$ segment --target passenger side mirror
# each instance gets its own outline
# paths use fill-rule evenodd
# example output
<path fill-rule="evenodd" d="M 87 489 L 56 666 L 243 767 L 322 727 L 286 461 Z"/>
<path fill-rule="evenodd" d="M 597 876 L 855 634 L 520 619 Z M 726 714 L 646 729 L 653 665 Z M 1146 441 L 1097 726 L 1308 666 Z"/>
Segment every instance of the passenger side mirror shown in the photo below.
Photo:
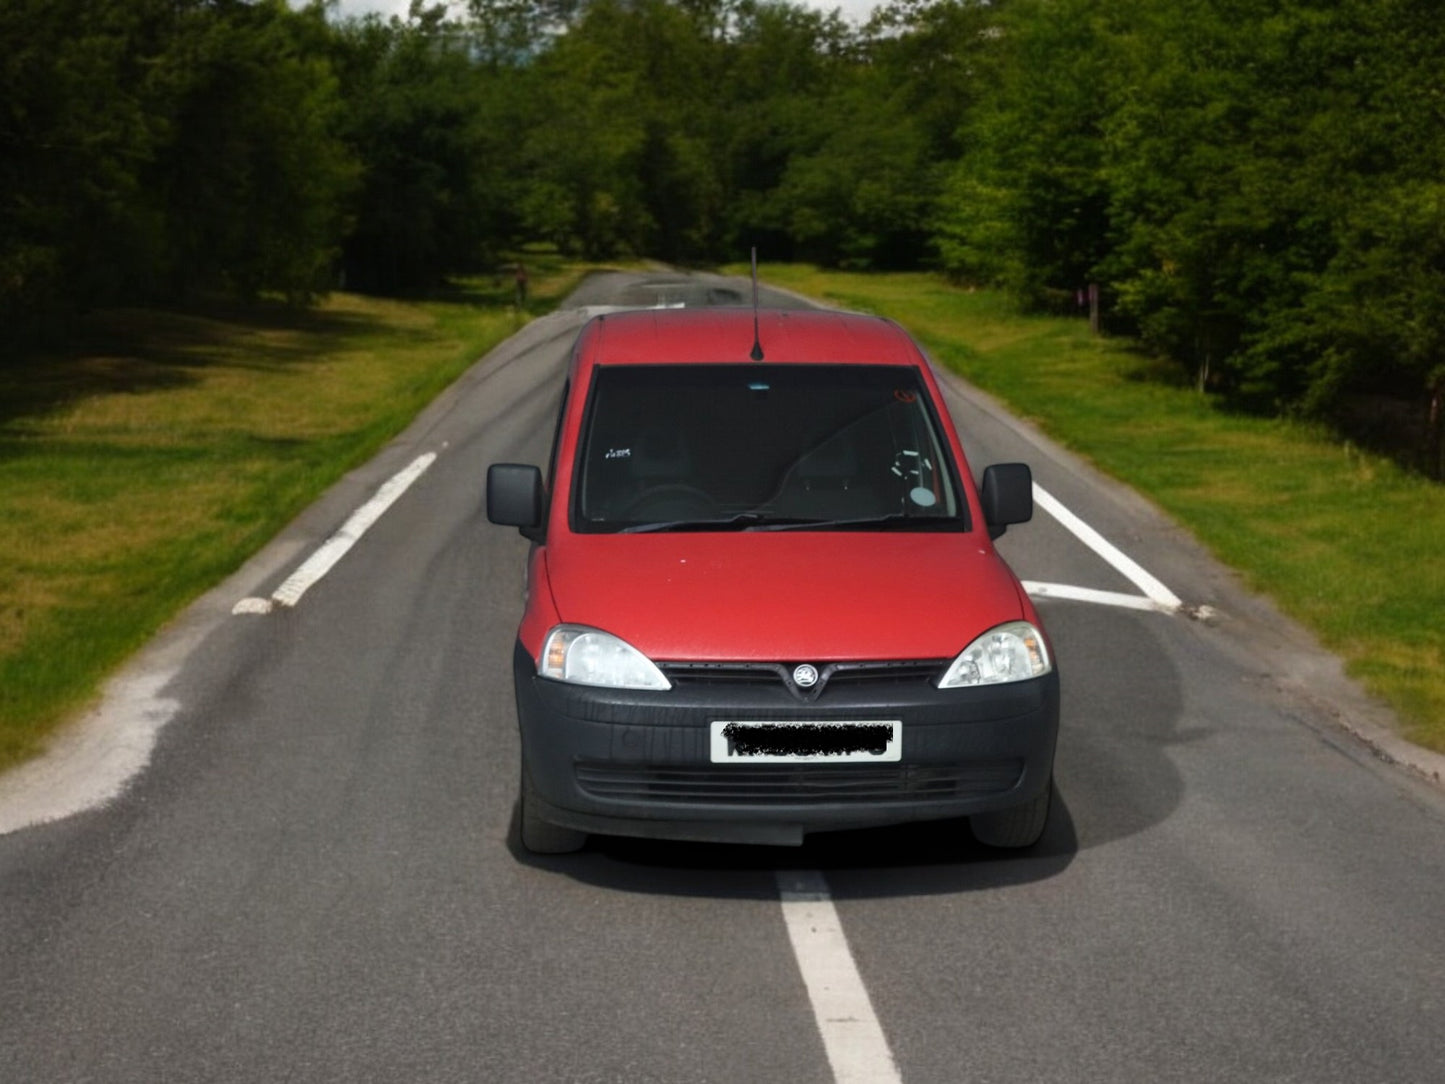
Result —
<path fill-rule="evenodd" d="M 524 537 L 540 542 L 545 537 L 544 526 L 547 503 L 540 470 L 536 466 L 515 464 L 494 464 L 488 467 L 486 494 L 487 517 L 494 524 L 518 527 Z"/>
<path fill-rule="evenodd" d="M 993 464 L 985 469 L 980 490 L 980 497 L 990 538 L 995 539 L 1003 535 L 1009 525 L 1028 522 L 1032 518 L 1033 510 L 1031 467 L 1024 463 Z"/>

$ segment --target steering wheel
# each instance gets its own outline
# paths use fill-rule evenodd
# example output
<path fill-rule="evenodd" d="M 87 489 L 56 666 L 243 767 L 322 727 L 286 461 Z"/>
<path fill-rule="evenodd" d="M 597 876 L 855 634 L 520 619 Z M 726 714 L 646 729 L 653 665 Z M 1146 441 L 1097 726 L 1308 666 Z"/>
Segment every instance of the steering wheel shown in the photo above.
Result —
<path fill-rule="evenodd" d="M 627 519 L 679 519 L 705 516 L 717 511 L 718 503 L 709 493 L 696 487 L 683 483 L 663 483 L 646 489 L 630 501 L 622 510 L 621 517 Z"/>

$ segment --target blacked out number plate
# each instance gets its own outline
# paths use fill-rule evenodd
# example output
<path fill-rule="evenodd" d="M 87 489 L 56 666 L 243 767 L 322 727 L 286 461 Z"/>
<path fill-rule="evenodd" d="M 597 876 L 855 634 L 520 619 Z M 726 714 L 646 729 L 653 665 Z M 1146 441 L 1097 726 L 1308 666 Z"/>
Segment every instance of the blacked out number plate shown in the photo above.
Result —
<path fill-rule="evenodd" d="M 714 763 L 863 762 L 901 761 L 901 720 L 877 721 L 802 722 L 766 721 L 712 721 L 710 735 L 710 759 Z"/>

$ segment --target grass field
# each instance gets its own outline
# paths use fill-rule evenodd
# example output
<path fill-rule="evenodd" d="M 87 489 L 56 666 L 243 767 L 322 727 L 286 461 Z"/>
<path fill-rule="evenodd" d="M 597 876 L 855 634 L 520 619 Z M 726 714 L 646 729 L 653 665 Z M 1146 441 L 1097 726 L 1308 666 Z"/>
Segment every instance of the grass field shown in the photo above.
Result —
<path fill-rule="evenodd" d="M 477 358 L 555 302 L 580 278 L 580 270 L 529 259 L 533 297 L 525 314 L 513 307 L 511 280 L 466 282 L 444 298 L 403 303 L 338 293 L 316 309 L 214 307 L 191 312 L 115 311 L 97 314 L 79 330 L 75 347 L 53 356 L 0 367 L 0 768 L 36 753 L 58 721 L 93 698 L 103 677 L 192 599 L 229 574 L 347 470 L 368 459 Z"/>
<path fill-rule="evenodd" d="M 851 275 L 793 266 L 767 266 L 766 280 L 843 306 L 890 316 L 908 327 L 939 361 L 1003 400 L 1065 445 L 1155 501 L 1261 592 L 1267 594 L 1346 660 L 1350 672 L 1397 711 L 1407 738 L 1445 752 L 1445 489 L 1301 425 L 1225 413 L 1182 381 L 1172 367 L 1143 356 L 1122 343 L 1092 336 L 1083 320 L 1021 317 L 998 294 L 965 291 L 926 275 Z"/>

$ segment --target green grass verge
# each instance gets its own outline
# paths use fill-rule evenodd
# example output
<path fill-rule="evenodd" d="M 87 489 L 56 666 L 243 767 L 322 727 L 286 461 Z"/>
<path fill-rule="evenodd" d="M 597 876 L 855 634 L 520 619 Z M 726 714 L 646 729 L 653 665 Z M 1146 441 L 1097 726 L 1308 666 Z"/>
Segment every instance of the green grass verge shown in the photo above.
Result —
<path fill-rule="evenodd" d="M 513 308 L 511 278 L 463 282 L 443 298 L 402 302 L 338 293 L 316 309 L 214 307 L 189 312 L 111 311 L 88 320 L 70 351 L 0 366 L 0 769 L 37 753 L 57 723 L 93 698 L 102 679 L 190 601 L 230 573 L 346 471 L 365 461 L 481 355 L 566 294 L 583 272 L 529 253 L 532 293 L 525 314 Z"/>
<path fill-rule="evenodd" d="M 1021 316 L 997 293 L 959 290 L 929 275 L 825 273 L 799 266 L 767 266 L 767 281 L 850 308 L 887 315 L 908 327 L 937 360 L 998 397 L 1063 444 L 1153 500 L 1245 578 L 1250 587 L 1269 596 L 1346 660 L 1349 671 L 1396 710 L 1408 739 L 1445 752 L 1445 538 L 1445 489 L 1299 424 L 1229 414 L 1183 384 L 1172 367 L 1142 356 L 1123 342 L 1092 337 L 1083 321 Z"/>

